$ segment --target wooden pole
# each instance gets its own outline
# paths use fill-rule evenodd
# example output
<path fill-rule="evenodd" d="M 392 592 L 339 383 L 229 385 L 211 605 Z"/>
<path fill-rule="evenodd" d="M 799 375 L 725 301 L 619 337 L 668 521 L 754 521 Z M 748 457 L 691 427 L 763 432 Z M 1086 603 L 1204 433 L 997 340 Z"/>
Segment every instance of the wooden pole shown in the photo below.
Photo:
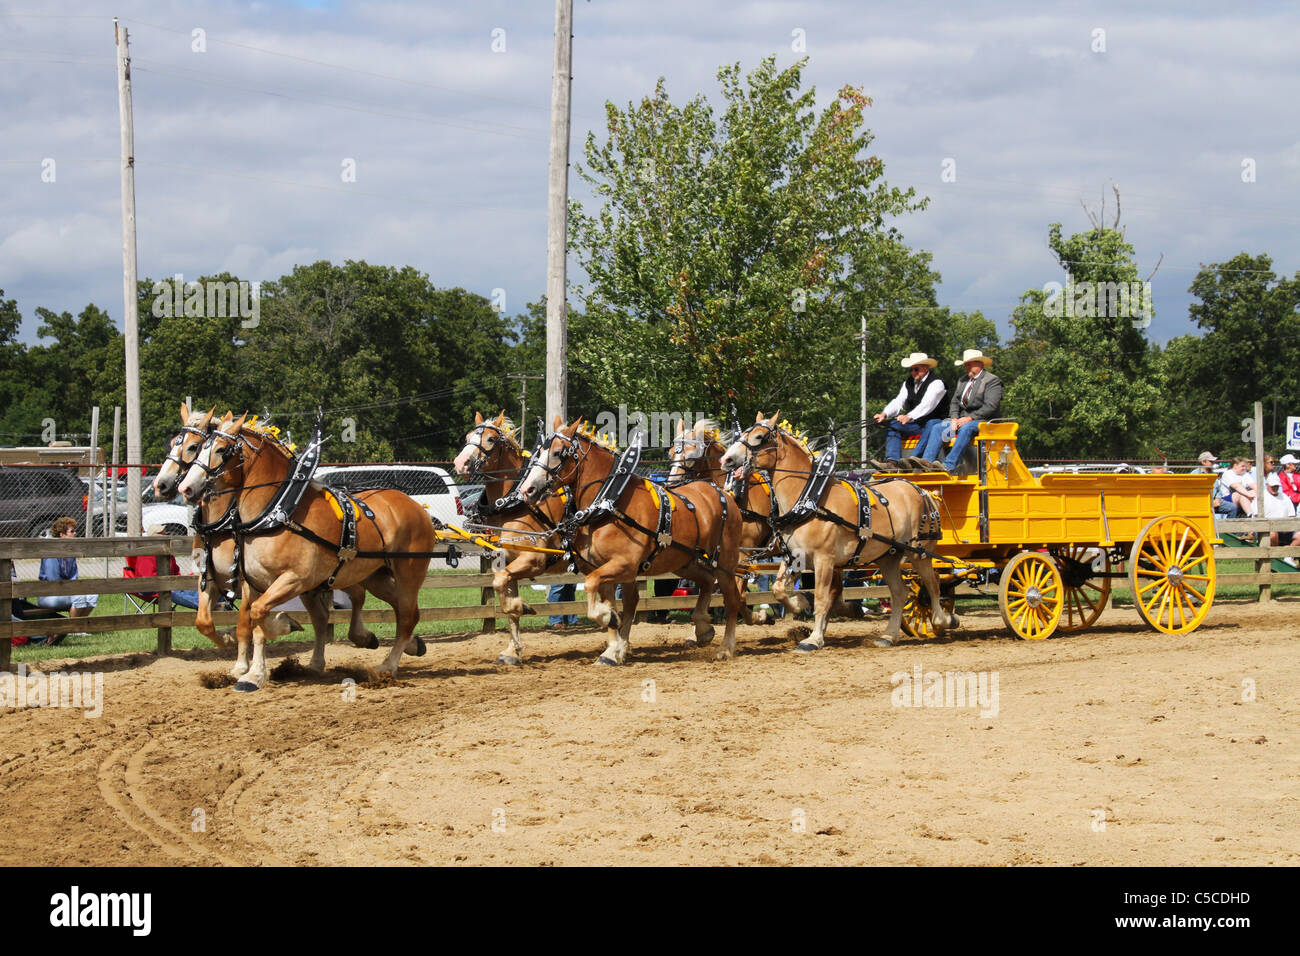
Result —
<path fill-rule="evenodd" d="M 550 148 L 547 255 L 546 386 L 545 417 L 549 428 L 556 416 L 567 420 L 567 215 L 572 66 L 572 0 L 556 0 L 554 64 Z"/>
<path fill-rule="evenodd" d="M 100 406 L 92 406 L 89 458 L 89 481 L 86 508 L 86 524 L 84 537 L 94 537 L 95 497 L 95 489 L 97 474 L 97 464 L 99 418 Z M 103 510 L 106 514 L 107 504 L 105 501 Z"/>
<path fill-rule="evenodd" d="M 862 425 L 860 449 L 860 461 L 864 463 L 867 459 L 867 368 L 866 364 L 867 354 L 867 337 L 866 318 L 864 313 L 861 318 L 861 327 L 860 336 L 861 340 L 860 373 L 860 402 Z"/>
<path fill-rule="evenodd" d="M 112 468 L 108 483 L 110 487 L 109 504 L 109 522 L 112 530 L 112 534 L 116 534 L 117 500 L 116 490 L 117 485 L 119 458 L 119 447 L 121 412 L 121 406 L 115 406 L 112 438 L 111 461 Z"/>
<path fill-rule="evenodd" d="M 1264 456 L 1263 411 L 1262 402 L 1254 402 L 1254 428 L 1256 495 L 1256 518 L 1261 521 L 1265 521 L 1264 497 L 1267 493 Z M 1262 603 L 1272 601 L 1271 584 L 1265 583 L 1260 586 L 1258 601 Z M 1269 533 L 1261 530 L 1258 534 L 1257 544 L 1266 547 L 1269 543 Z M 1265 571 L 1272 567 L 1269 560 L 1258 560 L 1256 564 L 1256 571 Z"/>
<path fill-rule="evenodd" d="M 114 20 L 114 31 L 117 56 L 121 151 L 122 251 L 123 263 L 125 361 L 125 399 L 127 415 L 127 500 L 128 534 L 135 537 L 141 535 L 141 481 L 138 467 L 142 461 L 138 333 L 138 280 L 136 254 L 136 216 L 134 186 L 133 124 L 128 31 Z"/>

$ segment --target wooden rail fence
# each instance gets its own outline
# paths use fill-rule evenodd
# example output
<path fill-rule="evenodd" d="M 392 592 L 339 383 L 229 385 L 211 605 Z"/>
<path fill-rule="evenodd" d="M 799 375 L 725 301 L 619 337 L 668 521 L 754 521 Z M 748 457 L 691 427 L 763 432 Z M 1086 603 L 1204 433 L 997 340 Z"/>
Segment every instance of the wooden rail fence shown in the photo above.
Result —
<path fill-rule="evenodd" d="M 80 633 L 95 633 L 157 628 L 157 653 L 170 653 L 173 628 L 193 626 L 196 612 L 171 607 L 171 590 L 197 588 L 197 575 L 170 575 L 147 578 L 80 578 L 74 581 L 11 580 L 15 559 L 74 557 L 80 560 L 134 556 L 190 556 L 192 538 L 151 536 L 138 538 L 76 539 L 0 538 L 0 668 L 9 666 L 12 637 Z M 1298 530 L 1297 519 L 1239 519 L 1216 521 L 1217 533 L 1258 534 L 1259 544 L 1249 548 L 1220 546 L 1214 549 L 1215 560 L 1253 560 L 1257 567 L 1253 573 L 1219 573 L 1218 586 L 1243 585 L 1259 587 L 1258 601 L 1270 601 L 1274 584 L 1300 583 L 1300 573 L 1274 569 L 1273 560 L 1290 557 L 1300 561 L 1300 544 L 1282 547 L 1267 546 L 1268 532 Z M 157 610 L 126 614 L 12 621 L 11 600 L 51 595 L 152 593 L 158 591 Z M 427 588 L 479 588 L 477 604 L 421 608 L 421 621 L 479 620 L 484 631 L 494 630 L 498 616 L 487 559 L 479 558 L 479 571 L 463 573 L 447 572 L 430 573 L 423 584 Z M 694 608 L 695 596 L 653 596 L 650 578 L 640 577 L 636 586 L 646 588 L 637 612 Z M 585 614 L 586 600 L 548 603 L 528 600 L 539 615 Z M 845 587 L 844 600 L 888 596 L 888 589 L 882 586 Z M 361 611 L 365 623 L 394 622 L 396 613 L 386 605 Z M 541 585 L 579 583 L 583 576 L 564 573 L 540 576 L 525 583 Z M 745 600 L 752 605 L 775 603 L 769 590 L 746 591 Z M 212 617 L 219 628 L 235 625 L 236 611 L 217 611 Z M 348 623 L 351 609 L 334 609 L 330 617 L 332 624 Z M 306 626 L 310 623 L 307 611 L 288 611 L 289 616 Z M 720 606 L 723 598 L 715 593 L 711 606 Z"/>

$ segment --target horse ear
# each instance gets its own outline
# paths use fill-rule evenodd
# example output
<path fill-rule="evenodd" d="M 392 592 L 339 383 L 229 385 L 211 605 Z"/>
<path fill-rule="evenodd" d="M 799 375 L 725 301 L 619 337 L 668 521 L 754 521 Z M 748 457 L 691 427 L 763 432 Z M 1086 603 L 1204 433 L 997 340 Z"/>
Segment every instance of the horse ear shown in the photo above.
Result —
<path fill-rule="evenodd" d="M 477 426 L 483 424 L 484 420 L 482 413 L 476 411 L 474 424 Z"/>
<path fill-rule="evenodd" d="M 242 414 L 238 420 L 233 423 L 233 431 L 238 432 L 243 426 L 248 416 L 247 410 L 246 412 Z"/>
<path fill-rule="evenodd" d="M 500 426 L 503 424 L 505 416 L 504 409 L 502 409 L 499 413 L 494 422 L 495 425 Z"/>
<path fill-rule="evenodd" d="M 182 424 L 188 424 L 188 420 L 190 415 L 190 411 L 186 402 L 182 401 L 179 408 Z"/>
<path fill-rule="evenodd" d="M 679 418 L 677 421 L 677 433 L 679 436 L 684 434 L 685 428 L 684 420 Z"/>
<path fill-rule="evenodd" d="M 755 424 L 763 423 L 764 417 L 761 411 L 756 413 Z"/>
<path fill-rule="evenodd" d="M 223 426 L 229 422 L 233 419 L 233 411 L 228 411 L 222 418 L 219 424 Z"/>
<path fill-rule="evenodd" d="M 558 431 L 562 427 L 563 423 L 562 417 L 557 413 L 554 417 L 552 426 L 554 431 Z"/>
<path fill-rule="evenodd" d="M 780 410 L 778 409 L 771 417 L 768 422 L 768 424 L 774 426 L 780 419 Z"/>
<path fill-rule="evenodd" d="M 202 418 L 199 423 L 199 427 L 202 429 L 206 429 L 210 423 L 215 412 L 215 406 L 213 406 Z"/>
<path fill-rule="evenodd" d="M 576 434 L 580 426 L 583 424 L 584 420 L 583 416 L 579 415 L 574 421 L 571 426 L 572 431 L 571 432 L 572 434 Z"/>

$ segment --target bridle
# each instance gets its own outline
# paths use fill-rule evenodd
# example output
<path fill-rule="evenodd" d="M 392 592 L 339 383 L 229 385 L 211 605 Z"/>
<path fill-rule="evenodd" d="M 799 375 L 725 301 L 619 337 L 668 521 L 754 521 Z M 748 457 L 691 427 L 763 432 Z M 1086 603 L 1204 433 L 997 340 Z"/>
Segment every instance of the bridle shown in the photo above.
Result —
<path fill-rule="evenodd" d="M 548 477 L 538 498 L 550 495 L 558 484 L 559 474 L 567 462 L 572 461 L 576 469 L 586 457 L 586 448 L 580 445 L 576 436 L 567 436 L 557 431 L 548 435 L 543 443 L 547 449 L 548 455 L 555 459 L 554 463 L 548 467 L 539 460 L 540 456 L 531 462 L 531 466 L 539 469 Z M 550 448 L 555 440 L 563 441 L 564 447 L 557 453 L 553 453 Z"/>
<path fill-rule="evenodd" d="M 164 463 L 168 461 L 174 462 L 181 471 L 188 469 L 193 462 L 186 462 L 178 454 L 184 443 L 184 435 L 189 434 L 197 436 L 204 442 L 208 440 L 213 427 L 210 421 L 206 429 L 200 429 L 188 424 L 184 425 L 181 430 L 172 441 L 170 453 L 164 458 Z"/>
<path fill-rule="evenodd" d="M 498 450 L 506 439 L 506 431 L 495 423 L 489 422 L 484 422 L 477 426 L 467 435 L 466 446 L 475 448 L 477 453 L 470 462 L 466 477 L 476 482 L 482 475 L 483 469 L 491 454 Z M 498 434 L 498 442 L 490 451 L 485 449 L 482 443 L 482 436 L 489 427 Z M 477 441 L 471 441 L 470 438 L 477 438 Z"/>
<path fill-rule="evenodd" d="M 231 434 L 218 427 L 208 437 L 191 467 L 198 467 L 205 475 L 204 481 L 198 491 L 200 495 L 209 495 L 214 480 L 229 471 L 232 466 L 232 458 L 237 457 L 239 465 L 243 466 L 243 450 L 245 446 L 252 447 L 240 432 Z M 218 464 L 214 466 L 204 463 L 205 454 L 210 459 L 214 453 L 219 459 Z M 214 444 L 219 437 L 227 439 L 228 443 L 217 449 Z"/>

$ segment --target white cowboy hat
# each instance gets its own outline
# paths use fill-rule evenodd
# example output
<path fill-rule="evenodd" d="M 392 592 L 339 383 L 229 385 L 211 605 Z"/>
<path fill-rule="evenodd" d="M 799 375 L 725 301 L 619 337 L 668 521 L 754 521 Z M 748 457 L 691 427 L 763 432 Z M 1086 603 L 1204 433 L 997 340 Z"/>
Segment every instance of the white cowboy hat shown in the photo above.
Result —
<path fill-rule="evenodd" d="M 986 369 L 992 364 L 992 359 L 984 355 L 981 350 L 975 349 L 968 349 L 963 352 L 962 360 L 953 363 L 957 366 L 963 366 L 967 363 L 973 361 L 980 361 Z"/>
<path fill-rule="evenodd" d="M 1284 465 L 1291 464 L 1300 464 L 1300 460 L 1295 456 L 1288 453 L 1284 455 L 1279 459 L 1279 463 Z"/>
<path fill-rule="evenodd" d="M 908 369 L 919 364 L 923 364 L 933 368 L 937 365 L 938 360 L 930 357 L 922 352 L 914 352 L 901 362 L 903 368 Z"/>

